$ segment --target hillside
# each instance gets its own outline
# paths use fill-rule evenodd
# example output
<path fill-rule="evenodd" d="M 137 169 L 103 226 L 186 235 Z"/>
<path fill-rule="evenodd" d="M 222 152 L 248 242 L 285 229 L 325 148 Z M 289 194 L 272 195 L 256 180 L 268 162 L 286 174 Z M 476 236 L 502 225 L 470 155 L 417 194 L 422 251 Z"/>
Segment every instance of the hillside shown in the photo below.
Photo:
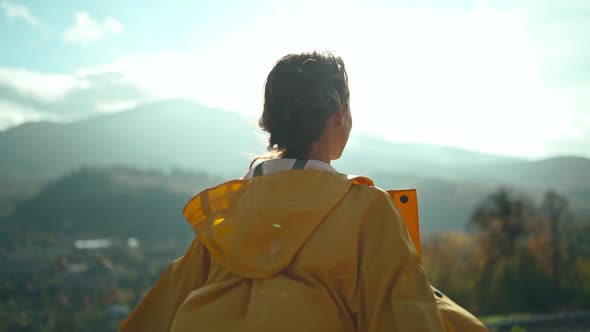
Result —
<path fill-rule="evenodd" d="M 472 179 L 483 180 L 487 179 L 489 180 L 523 186 L 528 186 L 543 189 L 553 188 L 554 189 L 572 192 L 582 192 L 590 190 L 590 160 L 586 158 L 569 156 L 570 157 L 559 157 L 536 161 L 526 162 L 513 162 L 507 163 L 482 165 L 472 177 Z"/>
<path fill-rule="evenodd" d="M 149 240 L 185 237 L 192 234 L 181 213 L 182 207 L 187 200 L 202 189 L 218 184 L 223 179 L 206 174 L 176 170 L 168 173 L 122 167 L 108 168 L 83 168 L 48 183 L 42 190 L 16 205 L 14 213 L 3 222 L 3 234 L 22 242 L 24 235 L 45 238 L 44 234 L 51 238 L 70 240 L 74 238 L 112 237 L 118 238 L 135 237 Z M 444 229 L 462 230 L 472 208 L 486 192 L 487 188 L 476 185 L 463 185 L 444 180 L 427 179 L 405 176 L 394 177 L 385 174 L 374 177 L 384 188 L 395 187 L 417 187 L 419 191 L 422 230 L 425 235 Z"/>
<path fill-rule="evenodd" d="M 220 183 L 224 180 L 206 173 L 175 170 L 167 173 L 151 170 L 143 170 L 127 167 L 107 168 L 82 168 L 48 183 L 39 191 L 12 207 L 11 213 L 0 225 L 0 231 L 5 241 L 22 243 L 24 235 L 38 239 L 50 238 L 70 241 L 75 238 L 112 237 L 116 238 L 135 237 L 150 241 L 186 238 L 193 235 L 181 213 L 182 208 L 188 199 L 203 189 Z M 496 188 L 478 183 L 457 182 L 448 180 L 382 173 L 373 175 L 373 179 L 383 188 L 418 188 L 421 234 L 425 237 L 444 230 L 464 231 L 466 222 L 476 204 Z M 577 199 L 586 206 L 590 206 L 590 198 L 570 196 L 570 200 Z"/>
<path fill-rule="evenodd" d="M 219 183 L 222 179 L 203 173 L 191 173 L 176 170 L 167 174 L 156 171 L 145 171 L 121 167 L 107 169 L 85 168 L 69 174 L 49 183 L 35 195 L 17 204 L 14 212 L 1 224 L 3 239 L 21 243 L 23 236 L 32 236 L 40 239 L 47 238 L 70 241 L 77 238 L 110 237 L 118 238 L 135 237 L 152 240 L 157 239 L 161 241 L 177 238 L 190 238 L 193 234 L 181 213 L 184 203 L 197 192 L 205 188 Z"/>
<path fill-rule="evenodd" d="M 256 128 L 256 121 L 238 114 L 205 107 L 186 100 L 165 100 L 131 110 L 66 124 L 44 123 L 29 123 L 0 133 L 0 153 L 3 157 L 0 167 L 0 177 L 35 177 L 49 179 L 86 165 L 136 165 L 143 168 L 167 169 L 173 167 L 198 170 L 214 170 L 218 174 L 228 177 L 240 177 L 254 156 L 264 152 L 265 146 L 264 136 Z M 348 148 L 343 158 L 334 164 L 344 173 L 364 173 L 378 171 L 413 174 L 423 176 L 461 177 L 457 167 L 514 162 L 519 160 L 453 148 L 423 144 L 395 144 L 379 138 L 353 131 Z"/>
<path fill-rule="evenodd" d="M 247 166 L 250 156 L 260 151 L 261 139 L 256 134 L 254 129 L 239 114 L 211 109 L 186 101 L 176 100 L 151 104 L 129 111 L 101 116 L 82 121 L 66 124 L 41 123 L 27 124 L 0 133 L 0 153 L 3 157 L 0 171 L 4 177 L 36 177 L 49 179 L 87 165 L 136 165 L 143 168 L 168 169 L 174 167 L 193 169 L 214 169 L 219 174 L 225 175 L 236 174 L 239 169 Z"/>
<path fill-rule="evenodd" d="M 450 180 L 435 178 L 418 177 L 409 175 L 392 175 L 385 173 L 379 173 L 372 177 L 380 187 L 387 189 L 394 188 L 413 188 L 417 189 L 418 196 L 421 232 L 424 237 L 444 230 L 465 231 L 465 225 L 476 204 L 483 200 L 486 195 L 493 191 L 496 187 L 486 185 L 479 183 L 459 182 Z"/>
<path fill-rule="evenodd" d="M 177 181 L 157 175 L 159 171 L 186 168 L 189 179 L 196 170 L 215 175 L 218 182 L 243 175 L 254 156 L 264 151 L 264 136 L 256 130 L 255 121 L 235 113 L 205 107 L 186 100 L 164 100 L 131 110 L 66 124 L 44 123 L 29 123 L 0 133 L 0 219 L 12 213 L 17 202 L 27 199 L 37 200 L 34 206 L 60 198 L 52 197 L 51 187 L 56 182 L 50 182 L 38 196 L 33 196 L 46 183 L 66 174 L 60 181 L 77 172 L 82 167 L 111 167 L 126 164 L 134 168 L 158 170 L 151 181 L 146 174 L 139 176 L 138 183 L 157 183 L 155 191 L 175 195 L 175 212 L 188 195 L 196 193 L 200 184 L 192 180 Z M 349 144 L 342 159 L 335 162 L 334 166 L 343 173 L 368 175 L 374 178 L 378 186 L 389 189 L 408 187 L 418 189 L 422 224 L 425 234 L 444 229 L 462 230 L 473 204 L 498 185 L 514 186 L 537 196 L 547 189 L 556 189 L 568 196 L 573 210 L 581 214 L 590 212 L 590 159 L 578 157 L 561 157 L 537 161 L 528 161 L 427 144 L 393 143 L 370 135 L 353 132 Z M 117 190 L 125 192 L 129 189 L 126 182 L 136 177 L 128 175 L 120 177 L 120 168 L 116 175 Z M 18 218 L 31 218 L 21 205 Z M 94 201 L 100 198 L 101 182 L 96 182 L 97 197 L 91 196 Z"/>

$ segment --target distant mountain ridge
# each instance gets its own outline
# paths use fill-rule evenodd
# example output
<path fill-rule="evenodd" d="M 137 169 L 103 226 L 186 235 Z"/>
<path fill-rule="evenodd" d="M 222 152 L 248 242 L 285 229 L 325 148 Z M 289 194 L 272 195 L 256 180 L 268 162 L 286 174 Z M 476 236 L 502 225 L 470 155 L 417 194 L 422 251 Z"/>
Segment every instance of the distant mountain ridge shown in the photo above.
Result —
<path fill-rule="evenodd" d="M 46 123 L 29 123 L 0 132 L 0 152 L 3 158 L 0 174 L 7 176 L 27 176 L 54 177 L 83 165 L 136 164 L 143 167 L 165 168 L 174 166 L 192 169 L 215 169 L 227 177 L 243 173 L 243 167 L 256 155 L 264 152 L 264 136 L 257 130 L 255 122 L 236 113 L 205 107 L 187 100 L 168 100 L 145 105 L 128 111 L 100 116 L 68 124 Z M 479 153 L 455 148 L 413 143 L 392 143 L 379 138 L 353 132 L 349 146 L 342 160 L 336 162 L 344 171 L 359 172 L 366 169 L 404 171 L 424 168 L 430 166 L 451 167 L 480 164 L 514 162 L 518 159 Z"/>
<path fill-rule="evenodd" d="M 177 167 L 191 169 L 215 169 L 217 173 L 228 176 L 238 172 L 240 162 L 243 169 L 249 160 L 248 153 L 256 154 L 260 149 L 262 139 L 257 136 L 253 126 L 248 125 L 244 119 L 236 113 L 216 110 L 187 101 L 176 100 L 158 102 L 128 111 L 100 116 L 67 124 L 41 123 L 23 125 L 0 133 L 0 154 L 3 158 L 0 168 L 0 176 L 11 176 L 52 178 L 86 165 L 135 165 L 146 168 L 166 168 Z"/>
<path fill-rule="evenodd" d="M 242 177 L 254 157 L 265 152 L 265 137 L 256 127 L 256 121 L 234 113 L 207 107 L 185 100 L 166 100 L 125 111 L 67 124 L 45 123 L 30 123 L 0 132 L 0 179 L 21 179 L 45 181 L 76 171 L 85 166 L 109 167 L 123 165 L 145 169 L 182 169 L 192 171 L 205 171 L 215 176 L 221 176 L 220 180 Z M 379 187 L 388 188 L 418 187 L 423 225 L 431 231 L 447 228 L 461 229 L 473 204 L 498 185 L 507 185 L 538 193 L 550 188 L 559 190 L 570 197 L 574 208 L 590 210 L 590 159 L 579 157 L 560 157 L 537 161 L 530 161 L 435 145 L 408 143 L 392 143 L 382 139 L 353 131 L 349 144 L 342 158 L 333 164 L 340 172 L 372 176 Z"/>
<path fill-rule="evenodd" d="M 134 165 L 143 168 L 168 169 L 174 167 L 192 170 L 207 170 L 228 178 L 243 176 L 252 158 L 265 152 L 265 136 L 257 129 L 255 121 L 235 113 L 206 107 L 187 100 L 164 100 L 126 111 L 105 115 L 67 124 L 45 123 L 29 123 L 0 132 L 0 177 L 22 177 L 53 178 L 83 166 Z M 456 148 L 416 143 L 394 143 L 372 136 L 353 132 L 349 144 L 342 158 L 333 164 L 340 170 L 345 173 L 372 175 L 378 173 L 406 174 L 455 180 L 480 181 L 487 183 L 505 183 L 579 191 L 590 186 L 590 159 L 579 157 L 561 157 L 538 161 L 531 161 L 470 151 Z"/>

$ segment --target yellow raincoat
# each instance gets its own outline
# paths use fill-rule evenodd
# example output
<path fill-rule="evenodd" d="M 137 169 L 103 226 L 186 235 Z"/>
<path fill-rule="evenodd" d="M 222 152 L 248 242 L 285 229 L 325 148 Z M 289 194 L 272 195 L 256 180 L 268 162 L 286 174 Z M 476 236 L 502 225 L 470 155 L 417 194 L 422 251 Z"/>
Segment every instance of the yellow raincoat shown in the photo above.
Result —
<path fill-rule="evenodd" d="M 231 181 L 201 192 L 186 204 L 184 214 L 197 234 L 186 254 L 172 263 L 121 327 L 120 331 L 186 332 L 191 331 L 284 331 L 488 331 L 477 319 L 431 287 L 428 282 L 417 251 L 401 215 L 392 198 L 396 192 L 387 193 L 375 187 L 370 179 L 316 170 L 289 170 L 250 179 Z"/>

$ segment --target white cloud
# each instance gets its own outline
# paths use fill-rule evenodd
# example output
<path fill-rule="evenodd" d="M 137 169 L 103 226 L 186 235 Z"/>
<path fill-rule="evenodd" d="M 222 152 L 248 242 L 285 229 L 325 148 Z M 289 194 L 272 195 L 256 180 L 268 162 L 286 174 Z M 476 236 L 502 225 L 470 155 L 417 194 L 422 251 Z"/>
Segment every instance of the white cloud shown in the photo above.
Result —
<path fill-rule="evenodd" d="M 395 141 L 416 141 L 454 146 L 487 152 L 528 157 L 540 157 L 569 150 L 588 155 L 577 143 L 587 140 L 590 123 L 586 113 L 590 103 L 588 88 L 573 92 L 552 84 L 545 75 L 547 67 L 542 57 L 545 52 L 530 41 L 530 14 L 519 10 L 498 11 L 481 5 L 476 11 L 461 13 L 411 10 L 376 13 L 350 10 L 349 15 L 324 15 L 332 9 L 328 6 L 313 12 L 287 10 L 272 18 L 258 20 L 255 26 L 237 31 L 226 41 L 219 41 L 217 47 L 195 53 L 165 52 L 126 59 L 101 67 L 85 68 L 66 74 L 37 73 L 0 69 L 0 101 L 3 83 L 22 97 L 11 100 L 29 106 L 42 113 L 62 114 L 64 119 L 126 109 L 144 101 L 161 98 L 188 97 L 206 105 L 257 115 L 261 112 L 264 79 L 275 61 L 285 53 L 317 49 L 335 50 L 344 57 L 350 77 L 352 104 L 356 130 L 372 132 Z M 78 20 L 89 31 L 73 39 L 80 43 L 100 40 L 107 34 L 121 33 L 123 27 L 115 20 L 95 21 L 86 14 Z M 558 146 L 553 142 L 564 142 L 570 147 Z M 302 19 L 309 23 L 300 26 Z"/>
<path fill-rule="evenodd" d="M 580 117 L 576 111 L 590 104 L 590 100 L 584 99 L 587 91 L 564 92 L 546 86 L 534 65 L 534 58 L 523 49 L 516 49 L 506 54 L 493 52 L 513 44 L 487 45 L 471 40 L 473 48 L 459 48 L 460 52 L 437 48 L 442 42 L 452 48 L 461 43 L 461 39 L 450 39 L 430 44 L 416 45 L 395 37 L 391 41 L 398 48 L 389 50 L 386 45 L 373 48 L 368 55 L 351 47 L 342 49 L 351 80 L 353 116 L 355 120 L 355 130 L 368 131 L 396 141 L 419 141 L 532 158 L 556 154 L 562 151 L 584 153 L 576 142 L 583 140 L 590 124 L 587 117 Z M 163 98 L 187 97 L 209 106 L 239 111 L 251 115 L 259 115 L 262 104 L 263 82 L 274 61 L 286 52 L 301 50 L 282 44 L 276 49 L 241 42 L 229 47 L 194 54 L 169 52 L 125 59 L 105 66 L 84 68 L 65 74 L 57 74 L 0 68 L 0 99 L 31 109 L 40 114 L 64 121 L 128 109 L 147 101 Z M 32 117 L 19 117 L 15 107 L 7 116 L 0 108 L 0 128 L 36 119 Z M 428 55 L 435 51 L 440 58 L 432 59 Z M 248 47 L 262 50 L 246 53 Z M 564 142 L 558 149 L 554 142 Z M 473 34 L 484 33 L 477 29 Z M 444 30 L 442 34 L 455 32 Z"/>
<path fill-rule="evenodd" d="M 138 100 L 121 100 L 123 101 L 119 101 L 111 103 L 98 103 L 96 109 L 99 111 L 105 113 L 114 113 L 130 109 L 137 107 L 140 103 Z"/>
<path fill-rule="evenodd" d="M 34 28 L 44 28 L 44 26 L 40 19 L 33 15 L 29 8 L 24 5 L 20 4 L 10 1 L 1 1 L 0 6 L 5 16 L 9 21 L 16 20 L 20 20 L 24 22 L 30 26 Z"/>
<path fill-rule="evenodd" d="M 21 105 L 13 103 L 0 100 L 0 130 L 3 130 L 7 128 L 21 124 L 25 122 L 30 122 L 39 121 L 43 119 L 43 115 L 40 113 L 28 107 Z"/>
<path fill-rule="evenodd" d="M 88 82 L 83 79 L 74 77 L 72 75 L 58 74 L 50 74 L 24 69 L 4 68 L 0 68 L 0 86 L 8 86 L 17 93 L 40 102 L 54 102 L 62 99 L 74 89 L 82 89 L 88 86 Z"/>
<path fill-rule="evenodd" d="M 104 26 L 106 30 L 113 34 L 117 34 L 122 33 L 124 29 L 122 24 L 117 20 L 111 17 L 107 17 L 104 21 Z"/>
<path fill-rule="evenodd" d="M 153 98 L 154 93 L 143 89 L 140 85 L 126 77 L 123 72 L 115 70 L 115 66 L 104 66 L 106 67 L 81 70 L 66 74 L 60 74 L 40 72 L 23 69 L 0 68 L 0 129 L 19 124 L 26 121 L 32 121 L 48 119 L 54 121 L 71 121 L 85 118 L 102 113 L 115 112 L 134 107 Z"/>
<path fill-rule="evenodd" d="M 85 45 L 101 41 L 108 36 L 122 33 L 124 29 L 123 25 L 119 21 L 112 17 L 108 17 L 101 21 L 98 21 L 93 18 L 86 12 L 76 12 L 74 25 L 65 30 L 62 36 L 62 40 L 67 43 L 71 43 Z"/>

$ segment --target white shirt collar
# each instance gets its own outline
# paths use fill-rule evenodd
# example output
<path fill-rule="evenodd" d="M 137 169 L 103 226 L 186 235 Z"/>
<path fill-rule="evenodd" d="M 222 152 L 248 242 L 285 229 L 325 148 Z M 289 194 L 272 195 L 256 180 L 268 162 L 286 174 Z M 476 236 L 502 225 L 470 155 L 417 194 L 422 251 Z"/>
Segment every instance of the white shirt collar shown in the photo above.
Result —
<path fill-rule="evenodd" d="M 282 158 L 277 159 L 273 159 L 265 161 L 262 166 L 262 174 L 266 175 L 271 174 L 278 172 L 292 169 L 296 159 Z M 313 169 L 327 171 L 336 173 L 338 171 L 329 164 L 323 162 L 318 160 L 308 160 L 304 168 L 305 169 Z M 241 179 L 244 180 L 248 180 L 252 178 L 254 171 L 254 167 Z"/>

